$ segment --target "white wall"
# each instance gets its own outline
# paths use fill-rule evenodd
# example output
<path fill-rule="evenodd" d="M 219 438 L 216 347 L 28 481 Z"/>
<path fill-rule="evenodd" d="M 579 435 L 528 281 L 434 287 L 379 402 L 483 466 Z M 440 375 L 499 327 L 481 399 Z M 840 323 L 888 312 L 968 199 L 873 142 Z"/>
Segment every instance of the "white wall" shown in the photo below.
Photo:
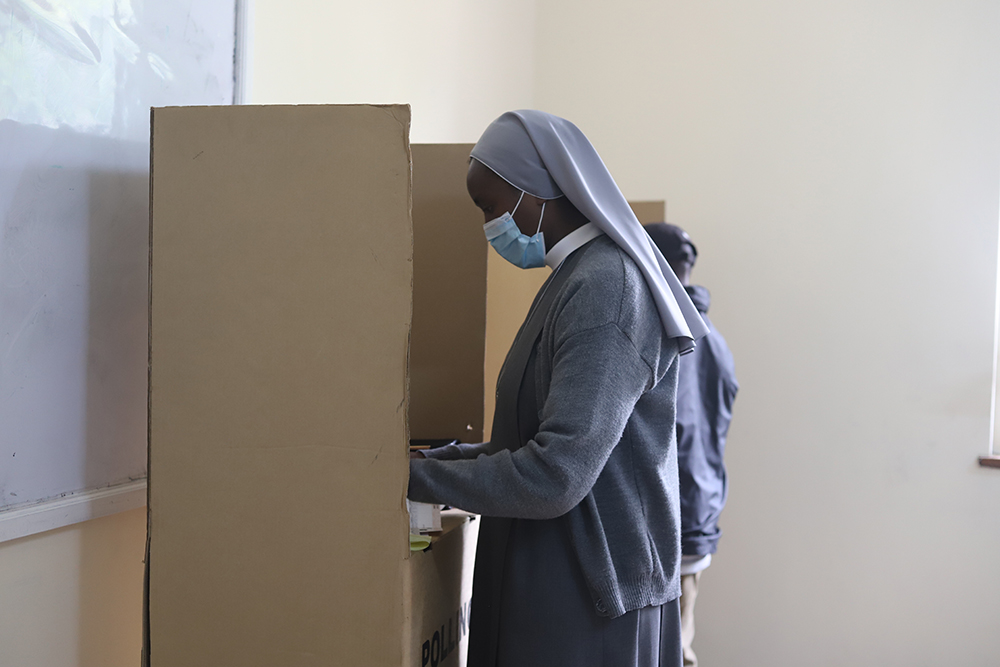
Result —
<path fill-rule="evenodd" d="M 485 0 L 481 1 L 439 0 L 418 3 L 393 0 L 347 3 L 318 0 L 256 0 L 252 101 L 257 104 L 346 103 L 409 103 L 412 107 L 411 141 L 415 143 L 446 143 L 475 142 L 484 127 L 504 110 L 531 106 L 534 80 L 534 0 Z"/>
<path fill-rule="evenodd" d="M 702 255 L 694 277 L 714 292 L 713 318 L 733 347 L 741 387 L 728 455 L 732 485 L 718 557 L 703 579 L 696 646 L 706 665 L 996 665 L 1000 659 L 1000 471 L 976 468 L 975 457 L 987 448 L 1000 163 L 1000 6 L 989 2 L 841 1 L 808 4 L 794 0 L 675 2 L 540 0 L 538 48 L 537 105 L 573 119 L 591 136 L 629 197 L 667 199 L 669 219 L 689 229 Z"/>

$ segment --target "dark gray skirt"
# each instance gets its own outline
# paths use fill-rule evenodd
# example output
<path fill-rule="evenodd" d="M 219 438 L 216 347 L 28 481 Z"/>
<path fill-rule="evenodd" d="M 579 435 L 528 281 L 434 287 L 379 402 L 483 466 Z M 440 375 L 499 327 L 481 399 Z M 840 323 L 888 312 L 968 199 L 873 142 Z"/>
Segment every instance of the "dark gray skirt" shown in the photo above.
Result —
<path fill-rule="evenodd" d="M 490 590 L 474 590 L 473 606 L 487 605 L 499 612 L 491 615 L 474 613 L 473 622 L 485 623 L 488 616 L 494 617 L 493 627 L 471 627 L 470 667 L 678 667 L 682 665 L 679 600 L 633 611 L 614 619 L 599 616 L 580 567 L 569 541 L 568 530 L 560 519 L 543 521 L 510 520 L 502 576 L 484 577 L 478 572 L 477 581 L 495 581 Z M 486 641 L 496 646 L 494 663 L 481 648 Z M 490 548 L 488 541 L 479 548 Z"/>

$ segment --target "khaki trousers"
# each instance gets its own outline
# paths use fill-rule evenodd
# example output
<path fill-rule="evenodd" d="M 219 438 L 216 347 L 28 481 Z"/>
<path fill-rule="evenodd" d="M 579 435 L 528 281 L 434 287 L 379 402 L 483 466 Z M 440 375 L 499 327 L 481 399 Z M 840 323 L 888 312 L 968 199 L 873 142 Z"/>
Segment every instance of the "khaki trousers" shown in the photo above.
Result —
<path fill-rule="evenodd" d="M 681 624 L 681 639 L 683 654 L 683 666 L 688 667 L 697 667 L 697 658 L 693 650 L 692 645 L 695 634 L 694 610 L 701 572 L 681 576 L 681 594 L 680 602 Z"/>

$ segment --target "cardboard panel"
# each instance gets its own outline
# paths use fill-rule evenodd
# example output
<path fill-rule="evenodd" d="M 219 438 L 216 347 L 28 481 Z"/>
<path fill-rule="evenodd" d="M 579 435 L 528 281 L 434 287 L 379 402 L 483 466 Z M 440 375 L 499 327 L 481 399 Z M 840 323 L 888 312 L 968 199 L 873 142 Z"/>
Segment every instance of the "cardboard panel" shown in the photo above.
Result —
<path fill-rule="evenodd" d="M 342 665 L 399 665 L 402 659 L 403 572 L 408 554 L 408 524 L 403 502 L 407 476 L 406 366 L 411 304 L 409 107 L 336 106 L 156 108 L 152 121 L 150 464 L 149 647 L 152 667 Z"/>
<path fill-rule="evenodd" d="M 482 229 L 482 215 L 468 196 L 465 181 L 471 144 L 418 145 L 413 145 L 413 223 L 414 245 L 413 286 L 413 324 L 410 354 L 410 430 L 412 438 L 455 438 L 470 442 L 479 442 L 483 435 L 483 361 L 486 331 L 487 246 Z"/>
<path fill-rule="evenodd" d="M 464 667 L 467 663 L 469 620 L 472 591 L 472 583 L 479 524 L 477 517 L 470 520 L 464 513 L 452 510 L 445 512 L 442 518 L 444 534 L 433 542 L 431 549 L 412 554 L 406 570 L 407 627 L 406 632 L 406 643 L 408 654 L 403 664 L 412 667 Z"/>
<path fill-rule="evenodd" d="M 646 224 L 666 221 L 666 202 L 661 200 L 659 201 L 647 201 L 629 202 L 632 209 L 641 224 Z"/>

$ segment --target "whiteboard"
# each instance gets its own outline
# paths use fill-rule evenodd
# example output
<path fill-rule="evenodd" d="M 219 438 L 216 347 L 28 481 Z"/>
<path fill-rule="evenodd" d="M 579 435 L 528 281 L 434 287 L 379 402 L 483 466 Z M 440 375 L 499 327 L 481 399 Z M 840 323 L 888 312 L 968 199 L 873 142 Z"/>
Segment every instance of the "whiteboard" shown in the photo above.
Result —
<path fill-rule="evenodd" d="M 151 106 L 233 103 L 236 0 L 69 0 L 0 0 L 0 528 L 5 520 L 58 498 L 59 508 L 80 491 L 107 498 L 107 488 L 124 484 L 133 490 L 146 476 L 147 391 L 149 115 Z M 0 529 L 1 540 L 32 531 Z"/>

